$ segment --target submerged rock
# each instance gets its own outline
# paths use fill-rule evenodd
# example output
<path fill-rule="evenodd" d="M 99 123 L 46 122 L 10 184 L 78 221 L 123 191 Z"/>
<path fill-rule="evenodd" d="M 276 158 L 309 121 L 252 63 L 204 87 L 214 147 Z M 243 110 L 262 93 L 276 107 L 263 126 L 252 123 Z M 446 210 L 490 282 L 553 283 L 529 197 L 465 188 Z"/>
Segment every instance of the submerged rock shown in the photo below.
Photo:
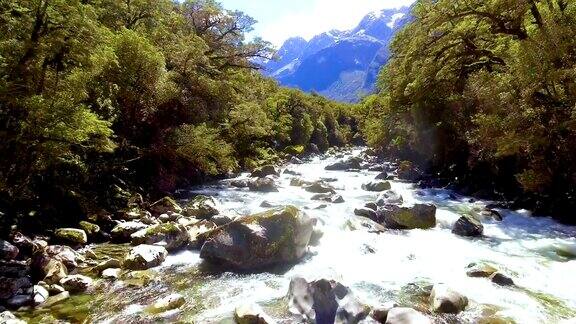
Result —
<path fill-rule="evenodd" d="M 176 223 L 166 223 L 152 226 L 132 234 L 131 237 L 132 245 L 139 245 L 143 244 L 154 245 L 162 245 L 169 251 L 173 251 L 183 247 L 188 244 L 190 237 L 185 227 Z"/>
<path fill-rule="evenodd" d="M 317 194 L 311 197 L 311 200 L 327 202 L 336 204 L 343 203 L 345 202 L 342 196 L 337 194 L 327 193 L 323 194 Z"/>
<path fill-rule="evenodd" d="M 260 179 L 253 180 L 248 183 L 248 188 L 249 186 L 250 191 L 259 192 L 278 192 L 278 189 L 275 183 L 274 179 L 268 178 L 258 178 Z"/>
<path fill-rule="evenodd" d="M 456 314 L 464 311 L 468 303 L 468 298 L 456 292 L 449 288 L 445 285 L 441 284 L 436 284 L 433 288 L 430 297 L 431 308 L 433 312 L 440 313 L 449 313 Z"/>
<path fill-rule="evenodd" d="M 217 207 L 217 203 L 215 199 L 211 197 L 200 195 L 192 199 L 184 208 L 183 215 L 190 217 L 194 217 L 200 219 L 204 219 L 208 220 L 212 217 L 219 214 Z"/>
<path fill-rule="evenodd" d="M 146 270 L 158 266 L 167 258 L 168 252 L 164 247 L 151 245 L 140 245 L 133 248 L 128 254 L 125 258 L 123 262 L 123 267 L 130 270 Z"/>
<path fill-rule="evenodd" d="M 490 265 L 483 263 L 472 263 L 467 266 L 466 271 L 467 276 L 477 278 L 488 278 L 492 275 L 498 271 L 498 270 Z"/>
<path fill-rule="evenodd" d="M 365 230 L 371 233 L 381 233 L 386 231 L 385 227 L 370 219 L 365 217 L 359 216 L 350 218 L 346 223 L 345 226 L 348 229 L 353 231 L 358 230 Z"/>
<path fill-rule="evenodd" d="M 234 314 L 234 319 L 237 324 L 271 324 L 275 322 L 270 319 L 258 305 L 252 304 L 246 304 L 240 306 L 235 309 Z"/>
<path fill-rule="evenodd" d="M 319 181 L 318 181 L 309 185 L 304 187 L 304 188 L 307 192 L 321 194 L 331 193 L 334 194 L 336 193 L 335 189 L 331 186 L 323 182 Z"/>
<path fill-rule="evenodd" d="M 160 313 L 180 308 L 186 303 L 185 299 L 182 295 L 178 294 L 174 294 L 167 296 L 156 301 L 150 308 L 150 312 L 155 313 Z"/>
<path fill-rule="evenodd" d="M 86 244 L 88 240 L 86 232 L 84 230 L 72 228 L 59 228 L 54 233 L 55 237 L 61 240 L 69 243 L 78 244 Z"/>
<path fill-rule="evenodd" d="M 325 170 L 332 171 L 346 171 L 352 169 L 360 169 L 361 167 L 361 162 L 360 158 L 354 157 L 352 157 L 347 160 L 343 161 L 340 161 L 325 167 Z"/>
<path fill-rule="evenodd" d="M 244 217 L 214 230 L 209 233 L 206 241 L 201 249 L 201 258 L 243 270 L 257 269 L 278 264 L 294 262 L 299 259 L 305 254 L 313 229 L 314 221 L 292 205 L 284 208 L 271 210 L 263 213 Z"/>
<path fill-rule="evenodd" d="M 391 185 L 390 182 L 386 181 L 374 181 L 362 185 L 362 189 L 367 191 L 374 192 L 380 192 L 384 191 L 389 190 L 391 189 Z"/>
<path fill-rule="evenodd" d="M 510 278 L 501 273 L 497 272 L 496 272 L 489 277 L 492 282 L 500 286 L 508 287 L 513 286 L 515 285 L 514 281 Z"/>
<path fill-rule="evenodd" d="M 452 231 L 456 235 L 468 237 L 478 237 L 483 235 L 483 225 L 478 221 L 470 217 L 466 216 L 461 216 L 454 225 Z"/>
<path fill-rule="evenodd" d="M 385 324 L 432 324 L 432 321 L 427 317 L 421 313 L 411 308 L 400 307 L 396 307 L 389 310 L 387 316 Z"/>
<path fill-rule="evenodd" d="M 382 208 L 380 212 L 384 220 L 385 226 L 392 229 L 429 229 L 436 226 L 436 208 L 434 205 L 422 204 L 415 204 L 417 205 L 403 207 L 392 205 L 387 205 Z"/>

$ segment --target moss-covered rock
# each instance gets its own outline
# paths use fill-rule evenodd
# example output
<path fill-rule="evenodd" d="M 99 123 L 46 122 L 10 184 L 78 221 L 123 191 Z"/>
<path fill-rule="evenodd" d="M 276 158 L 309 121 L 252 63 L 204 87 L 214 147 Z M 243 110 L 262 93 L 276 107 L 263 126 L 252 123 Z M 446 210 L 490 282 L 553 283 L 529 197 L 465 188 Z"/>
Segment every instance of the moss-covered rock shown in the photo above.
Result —
<path fill-rule="evenodd" d="M 219 214 L 217 207 L 217 203 L 215 199 L 211 197 L 201 195 L 197 196 L 187 203 L 184 208 L 183 215 L 190 217 L 194 217 L 200 219 L 210 219 L 211 217 Z"/>
<path fill-rule="evenodd" d="M 155 314 L 165 312 L 171 310 L 177 309 L 184 305 L 186 301 L 182 295 L 178 294 L 174 294 L 167 296 L 158 300 L 151 306 L 147 310 L 151 313 Z"/>
<path fill-rule="evenodd" d="M 250 191 L 259 192 L 278 192 L 278 189 L 275 183 L 274 179 L 268 178 L 260 178 L 249 182 L 248 185 Z"/>
<path fill-rule="evenodd" d="M 367 191 L 374 192 L 381 192 L 392 189 L 391 188 L 391 186 L 390 182 L 386 181 L 373 181 L 362 185 L 362 189 Z"/>
<path fill-rule="evenodd" d="M 131 270 L 146 270 L 160 265 L 167 258 L 168 252 L 165 248 L 160 246 L 146 245 L 140 245 L 133 248 L 128 254 L 125 258 L 123 262 L 123 268 Z"/>
<path fill-rule="evenodd" d="M 132 234 L 137 232 L 148 227 L 149 226 L 141 222 L 131 221 L 127 222 L 121 223 L 114 227 L 111 232 L 112 237 L 114 241 L 119 242 L 130 242 Z"/>
<path fill-rule="evenodd" d="M 456 314 L 464 311 L 468 303 L 468 298 L 442 284 L 436 284 L 433 288 L 430 297 L 431 308 L 433 312 L 440 313 L 449 313 Z"/>
<path fill-rule="evenodd" d="M 81 221 L 79 224 L 79 225 L 83 231 L 84 230 L 88 236 L 91 236 L 96 234 L 100 232 L 100 226 L 97 225 L 86 221 Z"/>
<path fill-rule="evenodd" d="M 188 244 L 189 240 L 189 235 L 184 226 L 173 222 L 155 225 L 154 225 L 136 232 L 131 235 L 131 241 L 132 245 L 137 245 L 146 244 L 150 245 L 155 244 L 164 246 L 169 251 L 174 251 Z"/>
<path fill-rule="evenodd" d="M 304 188 L 307 192 L 320 194 L 331 193 L 333 194 L 336 193 L 335 189 L 331 186 L 321 181 L 318 181 L 311 184 L 304 187 Z"/>
<path fill-rule="evenodd" d="M 428 229 L 436 226 L 436 208 L 434 205 L 422 204 L 416 204 L 412 206 L 405 206 L 401 207 L 396 205 L 387 205 L 382 208 L 380 212 L 384 220 L 385 226 L 392 229 Z"/>
<path fill-rule="evenodd" d="M 201 258 L 214 262 L 221 263 L 234 268 L 247 270 L 262 268 L 278 264 L 290 263 L 298 260 L 305 254 L 315 222 L 295 207 L 289 206 L 284 208 L 275 209 L 259 214 L 244 217 L 210 232 L 201 250 Z"/>
<path fill-rule="evenodd" d="M 151 205 L 149 209 L 152 214 L 156 216 L 163 214 L 171 213 L 175 213 L 180 214 L 183 210 L 181 206 L 173 199 L 170 197 L 164 197 Z"/>
<path fill-rule="evenodd" d="M 54 233 L 55 237 L 63 241 L 74 244 L 86 244 L 88 240 L 86 232 L 84 230 L 72 228 L 59 228 Z"/>

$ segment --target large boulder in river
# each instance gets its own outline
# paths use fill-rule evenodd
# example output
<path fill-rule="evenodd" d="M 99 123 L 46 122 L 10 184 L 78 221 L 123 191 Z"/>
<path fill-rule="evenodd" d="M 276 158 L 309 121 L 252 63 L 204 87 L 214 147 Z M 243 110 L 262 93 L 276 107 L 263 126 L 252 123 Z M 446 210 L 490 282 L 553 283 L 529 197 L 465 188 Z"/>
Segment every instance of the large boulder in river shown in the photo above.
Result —
<path fill-rule="evenodd" d="M 344 161 L 340 161 L 325 167 L 325 170 L 332 171 L 344 171 L 354 169 L 360 169 L 361 167 L 361 159 L 356 157 L 353 157 L 349 159 Z"/>
<path fill-rule="evenodd" d="M 257 192 L 278 192 L 278 189 L 275 183 L 274 179 L 267 177 L 265 178 L 259 178 L 255 180 L 251 180 L 248 184 L 248 188 L 252 191 Z"/>
<path fill-rule="evenodd" d="M 468 304 L 468 298 L 453 290 L 443 284 L 436 284 L 433 288 L 430 297 L 431 309 L 436 313 L 449 313 L 456 314 L 464 311 Z"/>
<path fill-rule="evenodd" d="M 278 170 L 272 165 L 268 165 L 257 168 L 252 172 L 251 177 L 260 178 L 262 178 L 273 175 L 273 176 L 277 176 L 280 174 Z"/>
<path fill-rule="evenodd" d="M 165 197 L 153 203 L 149 208 L 150 212 L 156 216 L 171 213 L 175 213 L 179 214 L 183 211 L 181 207 L 175 200 L 170 197 Z"/>
<path fill-rule="evenodd" d="M 170 222 L 151 226 L 145 229 L 139 231 L 131 235 L 131 241 L 132 245 L 139 245 L 143 244 L 164 246 L 169 251 L 174 251 L 188 244 L 190 237 L 185 227 L 177 223 Z"/>
<path fill-rule="evenodd" d="M 483 225 L 479 221 L 468 216 L 461 216 L 454 225 L 452 229 L 452 233 L 460 236 L 469 237 L 477 237 L 482 236 L 483 232 Z"/>
<path fill-rule="evenodd" d="M 415 310 L 411 308 L 399 307 L 394 307 L 388 311 L 388 312 L 385 324 L 432 324 L 432 322 L 429 318 Z"/>
<path fill-rule="evenodd" d="M 280 209 L 275 209 L 259 214 L 243 217 L 208 233 L 207 238 L 201 249 L 201 258 L 243 270 L 257 269 L 278 264 L 294 262 L 304 255 L 308 246 L 315 222 L 295 207 L 290 206 Z"/>
<path fill-rule="evenodd" d="M 428 229 L 436 226 L 436 208 L 434 205 L 424 204 L 416 204 L 412 206 L 408 206 L 386 205 L 379 211 L 383 218 L 385 226 L 392 229 Z"/>
<path fill-rule="evenodd" d="M 381 192 L 392 189 L 391 188 L 391 186 L 390 182 L 386 181 L 373 181 L 362 185 L 362 189 L 367 191 L 374 192 Z"/>
<path fill-rule="evenodd" d="M 217 203 L 215 199 L 211 197 L 201 195 L 195 197 L 189 202 L 188 202 L 184 208 L 183 215 L 190 217 L 194 217 L 200 219 L 204 219 L 208 220 L 212 217 L 219 214 L 217 207 Z"/>
<path fill-rule="evenodd" d="M 19 253 L 19 249 L 15 246 L 8 242 L 0 239 L 0 260 L 11 260 L 15 258 Z"/>
<path fill-rule="evenodd" d="M 54 233 L 55 237 L 59 239 L 68 243 L 77 244 L 86 244 L 88 240 L 86 232 L 84 230 L 72 228 L 59 228 Z"/>
<path fill-rule="evenodd" d="M 123 262 L 123 268 L 131 270 L 146 270 L 158 266 L 167 258 L 168 252 L 165 248 L 161 246 L 147 245 L 140 245 L 135 247 L 128 253 Z"/>

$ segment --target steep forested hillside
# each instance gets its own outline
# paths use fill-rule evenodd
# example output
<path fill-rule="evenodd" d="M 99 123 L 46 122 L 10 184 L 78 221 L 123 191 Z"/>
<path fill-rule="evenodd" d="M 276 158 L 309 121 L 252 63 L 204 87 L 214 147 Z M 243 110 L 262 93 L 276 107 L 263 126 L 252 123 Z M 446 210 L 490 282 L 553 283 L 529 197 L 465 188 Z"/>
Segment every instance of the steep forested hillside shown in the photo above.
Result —
<path fill-rule="evenodd" d="M 41 221 L 44 214 L 73 224 L 76 218 L 125 206 L 135 191 L 148 195 L 171 191 L 184 184 L 247 167 L 254 167 L 285 149 L 325 149 L 330 145 L 342 145 L 352 137 L 354 130 L 347 108 L 316 96 L 304 95 L 298 91 L 279 88 L 275 82 L 261 76 L 254 61 L 259 58 L 269 58 L 272 54 L 269 44 L 260 40 L 247 41 L 244 34 L 251 30 L 254 20 L 240 12 L 228 11 L 212 0 L 174 2 L 167 0 L 103 0 L 91 1 L 69 0 L 0 0 L 0 211 L 3 222 L 10 223 L 17 219 L 31 227 Z"/>
<path fill-rule="evenodd" d="M 398 34 L 392 46 L 392 58 L 380 75 L 379 93 L 366 99 L 362 106 L 363 128 L 369 143 L 388 152 L 417 161 L 423 167 L 451 181 L 457 181 L 462 189 L 485 196 L 515 198 L 519 203 L 565 215 L 567 221 L 575 222 L 571 214 L 575 206 L 576 184 L 576 62 L 576 2 L 563 0 L 443 0 L 439 1 L 423 0 L 416 4 L 413 11 L 414 21 Z"/>

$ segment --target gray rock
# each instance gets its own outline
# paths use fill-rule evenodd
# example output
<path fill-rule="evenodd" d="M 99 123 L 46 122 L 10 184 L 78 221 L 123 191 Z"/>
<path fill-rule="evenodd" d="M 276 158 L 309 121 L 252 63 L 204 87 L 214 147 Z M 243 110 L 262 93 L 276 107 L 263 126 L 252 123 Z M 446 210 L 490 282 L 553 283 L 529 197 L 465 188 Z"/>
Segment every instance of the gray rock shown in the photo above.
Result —
<path fill-rule="evenodd" d="M 8 242 L 3 240 L 0 240 L 0 260 L 13 260 L 19 253 L 19 249 L 15 246 Z"/>
<path fill-rule="evenodd" d="M 337 194 L 325 193 L 323 194 L 317 194 L 311 197 L 311 200 L 317 201 L 321 201 L 331 203 L 337 204 L 345 202 L 342 196 Z"/>
<path fill-rule="evenodd" d="M 148 227 L 149 226 L 141 222 L 131 221 L 127 222 L 121 223 L 114 227 L 111 232 L 112 237 L 115 241 L 120 242 L 130 242 L 132 234 L 137 232 Z"/>
<path fill-rule="evenodd" d="M 309 185 L 304 187 L 304 188 L 307 192 L 321 194 L 332 193 L 332 194 L 336 193 L 335 189 L 331 186 L 323 182 L 319 181 L 318 181 Z"/>
<path fill-rule="evenodd" d="M 119 268 L 106 268 L 108 269 L 103 270 L 101 274 L 101 277 L 105 279 L 117 279 L 120 277 L 121 269 Z"/>
<path fill-rule="evenodd" d="M 339 303 L 340 305 L 336 312 L 335 324 L 356 324 L 368 317 L 371 311 L 370 307 L 362 303 L 351 294 L 347 294 Z"/>
<path fill-rule="evenodd" d="M 203 220 L 187 228 L 188 233 L 190 238 L 189 248 L 196 249 L 200 249 L 204 243 L 206 239 L 205 234 L 210 232 L 218 227 L 216 223 L 209 221 Z"/>
<path fill-rule="evenodd" d="M 501 273 L 496 272 L 489 277 L 492 282 L 500 286 L 508 287 L 513 286 L 515 285 L 514 281 L 510 278 Z"/>
<path fill-rule="evenodd" d="M 200 219 L 204 219 L 208 220 L 212 217 L 219 214 L 217 207 L 218 203 L 213 197 L 210 197 L 201 195 L 196 197 L 189 201 L 184 208 L 184 215 L 190 217 L 194 217 Z"/>
<path fill-rule="evenodd" d="M 182 207 L 173 199 L 170 197 L 165 197 L 157 201 L 152 204 L 149 209 L 152 214 L 156 216 L 163 214 L 167 214 L 170 212 L 181 214 L 183 211 Z"/>
<path fill-rule="evenodd" d="M 182 295 L 178 294 L 172 294 L 158 300 L 151 306 L 150 311 L 153 313 L 160 313 L 180 308 L 186 303 L 185 299 Z"/>
<path fill-rule="evenodd" d="M 339 301 L 349 294 L 351 290 L 337 282 L 322 279 L 308 283 L 304 278 L 295 278 L 291 280 L 288 293 L 289 307 L 291 312 L 295 314 L 300 314 L 310 321 L 318 323 L 334 323 L 335 321 L 337 312 L 340 306 Z M 344 310 L 342 315 L 347 315 Z"/>
<path fill-rule="evenodd" d="M 422 314 L 411 308 L 396 307 L 389 310 L 385 324 L 432 324 L 432 322 L 429 318 Z"/>
<path fill-rule="evenodd" d="M 361 169 L 361 160 L 358 158 L 354 158 L 354 157 L 344 161 L 340 161 L 325 167 L 325 170 L 334 171 L 344 171 L 352 169 Z"/>
<path fill-rule="evenodd" d="M 370 202 L 371 203 L 366 203 L 364 207 L 372 210 L 377 211 L 378 209 L 378 207 L 376 203 Z"/>
<path fill-rule="evenodd" d="M 354 214 L 358 216 L 360 216 L 368 218 L 376 222 L 378 221 L 378 218 L 377 213 L 375 210 L 368 208 L 358 208 L 354 210 Z"/>
<path fill-rule="evenodd" d="M 483 225 L 478 221 L 470 217 L 466 216 L 461 216 L 453 226 L 452 233 L 460 236 L 469 237 L 478 237 L 483 235 Z"/>
<path fill-rule="evenodd" d="M 234 180 L 230 181 L 230 186 L 234 187 L 235 188 L 247 188 L 248 186 L 248 180 Z"/>
<path fill-rule="evenodd" d="M 146 270 L 160 265 L 167 258 L 168 252 L 165 248 L 161 246 L 147 245 L 140 245 L 135 247 L 128 253 L 123 262 L 123 268 L 131 270 Z"/>
<path fill-rule="evenodd" d="M 477 278 L 488 278 L 498 271 L 496 268 L 484 263 L 472 263 L 467 266 L 466 270 L 467 276 Z"/>
<path fill-rule="evenodd" d="M 21 307 L 27 306 L 31 306 L 34 302 L 34 300 L 31 294 L 19 294 L 12 297 L 6 301 L 6 306 L 10 309 L 18 309 Z"/>
<path fill-rule="evenodd" d="M 278 189 L 275 183 L 274 179 L 268 178 L 261 178 L 254 180 L 250 181 L 248 184 L 250 191 L 259 192 L 278 192 Z"/>
<path fill-rule="evenodd" d="M 48 298 L 50 295 L 49 290 L 44 287 L 39 285 L 35 285 L 33 288 L 33 297 L 34 305 L 37 306 L 44 303 Z"/>
<path fill-rule="evenodd" d="M 30 278 L 26 277 L 14 278 L 0 277 L 0 300 L 4 299 L 8 299 L 16 294 L 20 291 L 31 287 L 32 285 Z"/>
<path fill-rule="evenodd" d="M 257 168 L 252 172 L 251 177 L 260 178 L 264 178 L 268 176 L 279 176 L 280 173 L 278 171 L 273 165 L 268 165 Z"/>
<path fill-rule="evenodd" d="M 468 303 L 468 298 L 454 291 L 445 285 L 441 284 L 436 284 L 433 288 L 430 297 L 431 308 L 434 312 L 439 313 L 449 313 L 456 314 L 464 311 Z"/>
<path fill-rule="evenodd" d="M 306 253 L 315 222 L 295 207 L 289 206 L 281 209 L 275 209 L 259 214 L 243 217 L 231 223 L 207 233 L 207 239 L 201 249 L 201 258 L 217 263 L 221 263 L 234 268 L 248 270 L 262 268 L 278 264 L 290 263 L 298 260 Z"/>
<path fill-rule="evenodd" d="M 50 296 L 43 305 L 43 307 L 48 308 L 49 308 L 66 300 L 70 297 L 70 293 L 67 291 L 65 291 L 63 292 L 53 296 Z"/>
<path fill-rule="evenodd" d="M 360 216 L 355 217 L 351 218 L 345 224 L 346 228 L 353 231 L 358 230 L 364 230 L 370 233 L 382 233 L 386 231 L 385 227 L 368 218 Z"/>
<path fill-rule="evenodd" d="M 246 304 L 240 306 L 235 309 L 234 314 L 234 319 L 237 324 L 271 324 L 275 322 L 270 319 L 258 305 L 252 304 Z"/>
<path fill-rule="evenodd" d="M 403 203 L 403 199 L 401 195 L 400 196 L 397 192 L 390 190 L 384 191 L 386 192 L 381 193 L 377 199 L 376 204 L 381 207 L 388 205 L 399 205 Z"/>
<path fill-rule="evenodd" d="M 0 323 L 3 324 L 25 324 L 28 322 L 19 319 L 9 311 L 5 311 L 0 313 Z"/>
<path fill-rule="evenodd" d="M 387 180 L 388 178 L 389 177 L 387 172 L 383 171 L 382 172 L 374 178 L 377 180 Z"/>
<path fill-rule="evenodd" d="M 99 274 L 108 269 L 113 268 L 117 268 L 121 267 L 121 261 L 117 259 L 111 258 L 101 262 L 97 265 L 94 267 L 94 271 Z"/>
<path fill-rule="evenodd" d="M 51 258 L 55 259 L 62 262 L 66 266 L 68 270 L 72 270 L 77 267 L 79 262 L 84 262 L 83 258 L 73 249 L 67 246 L 56 245 L 52 245 L 45 248 L 44 252 Z"/>

